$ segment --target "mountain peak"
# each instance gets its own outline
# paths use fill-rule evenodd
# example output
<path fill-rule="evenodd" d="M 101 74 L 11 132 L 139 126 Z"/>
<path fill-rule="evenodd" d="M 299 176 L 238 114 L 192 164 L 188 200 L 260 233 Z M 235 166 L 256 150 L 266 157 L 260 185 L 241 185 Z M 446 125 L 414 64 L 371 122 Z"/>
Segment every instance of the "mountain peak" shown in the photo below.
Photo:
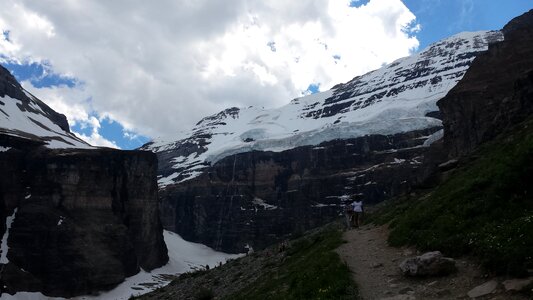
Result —
<path fill-rule="evenodd" d="M 71 133 L 67 119 L 64 115 L 56 112 L 43 102 L 24 89 L 11 73 L 4 67 L 0 65 L 0 134 L 8 135 L 40 142 L 51 148 L 89 148 L 91 146 Z"/>
<path fill-rule="evenodd" d="M 417 54 L 399 59 L 392 63 L 381 68 L 357 77 L 328 91 L 317 93 L 294 99 L 284 106 L 276 109 L 244 108 L 230 108 L 203 119 L 186 135 L 172 141 L 158 140 L 144 146 L 144 150 L 151 150 L 159 154 L 160 168 L 160 187 L 188 180 L 201 174 L 203 170 L 223 158 L 234 154 L 252 151 L 273 151 L 277 152 L 302 146 L 315 145 L 331 140 L 353 138 L 375 134 L 386 135 L 440 127 L 442 122 L 434 117 L 437 110 L 436 102 L 445 95 L 463 76 L 476 56 L 487 49 L 489 44 L 504 39 L 500 31 L 481 31 L 461 33 L 433 44 Z"/>

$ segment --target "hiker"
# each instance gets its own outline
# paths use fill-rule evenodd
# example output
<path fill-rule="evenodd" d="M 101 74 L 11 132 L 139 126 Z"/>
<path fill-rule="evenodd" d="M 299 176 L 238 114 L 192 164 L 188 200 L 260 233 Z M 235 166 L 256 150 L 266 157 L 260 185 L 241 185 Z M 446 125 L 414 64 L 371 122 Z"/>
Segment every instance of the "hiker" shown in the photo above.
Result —
<path fill-rule="evenodd" d="M 353 210 L 352 205 L 347 199 L 344 206 L 344 210 L 346 225 L 346 230 L 349 230 L 351 227 L 353 215 Z"/>
<path fill-rule="evenodd" d="M 352 224 L 355 228 L 359 228 L 362 223 L 363 216 L 364 212 L 363 206 L 362 195 L 358 194 L 357 194 L 352 197 L 353 201 L 351 205 L 353 213 L 352 216 Z"/>

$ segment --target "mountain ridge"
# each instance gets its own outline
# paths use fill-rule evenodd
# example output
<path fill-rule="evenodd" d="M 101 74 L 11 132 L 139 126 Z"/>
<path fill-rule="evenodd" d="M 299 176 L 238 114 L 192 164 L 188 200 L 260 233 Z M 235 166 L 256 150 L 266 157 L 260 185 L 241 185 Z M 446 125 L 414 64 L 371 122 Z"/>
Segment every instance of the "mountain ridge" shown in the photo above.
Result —
<path fill-rule="evenodd" d="M 41 143 L 49 148 L 83 148 L 88 149 L 93 147 L 89 144 L 71 133 L 65 115 L 58 113 L 52 109 L 42 101 L 24 89 L 11 73 L 7 69 L 0 65 L 0 133 Z"/>
<path fill-rule="evenodd" d="M 401 58 L 383 68 L 358 76 L 346 83 L 337 85 L 331 90 L 294 99 L 284 106 L 273 109 L 265 109 L 253 107 L 243 108 L 230 108 L 200 120 L 187 136 L 180 140 L 170 141 L 155 140 L 144 145 L 140 148 L 158 153 L 161 163 L 159 185 L 163 188 L 168 185 L 183 182 L 200 175 L 202 170 L 227 156 L 248 151 L 273 151 L 277 152 L 301 146 L 312 145 L 339 138 L 344 139 L 373 134 L 392 134 L 441 126 L 440 120 L 435 117 L 438 109 L 435 103 L 449 91 L 462 76 L 476 55 L 485 50 L 488 44 L 502 40 L 502 34 L 497 31 L 462 33 L 431 45 L 421 52 L 412 56 Z M 425 99 L 416 94 L 425 93 Z"/>
<path fill-rule="evenodd" d="M 182 134 L 183 139 L 176 141 L 156 141 L 146 145 L 142 149 L 155 151 L 159 160 L 158 178 L 161 216 L 164 227 L 179 234 L 187 240 L 203 243 L 217 250 L 234 253 L 242 252 L 246 245 L 259 249 L 336 219 L 341 211 L 343 203 L 353 194 L 364 195 L 366 204 L 373 204 L 410 191 L 413 187 L 425 181 L 437 167 L 434 162 L 441 160 L 441 154 L 429 146 L 442 143 L 443 129 L 437 102 L 463 77 L 475 57 L 487 50 L 488 45 L 503 40 L 502 32 L 497 31 L 460 33 L 432 45 L 422 52 L 399 60 L 378 70 L 357 77 L 345 84 L 337 85 L 335 89 L 294 99 L 281 108 L 267 109 L 254 107 L 242 108 L 230 108 L 202 119 L 189 134 Z"/>

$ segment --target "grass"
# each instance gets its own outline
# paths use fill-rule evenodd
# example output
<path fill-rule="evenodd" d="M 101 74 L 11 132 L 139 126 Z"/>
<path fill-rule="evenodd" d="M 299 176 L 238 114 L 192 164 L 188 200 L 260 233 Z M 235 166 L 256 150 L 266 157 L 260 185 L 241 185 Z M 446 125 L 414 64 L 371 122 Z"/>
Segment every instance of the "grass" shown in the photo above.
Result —
<path fill-rule="evenodd" d="M 320 231 L 295 241 L 288 250 L 284 261 L 275 268 L 262 274 L 256 281 L 240 291 L 223 299 L 343 299 L 353 299 L 357 297 L 357 290 L 351 278 L 349 269 L 340 259 L 338 255 L 334 250 L 343 243 L 341 229 L 332 225 Z"/>
<path fill-rule="evenodd" d="M 524 123 L 510 134 L 502 136 L 478 149 L 471 160 L 453 172 L 450 177 L 434 190 L 423 197 L 401 199 L 383 209 L 373 218 L 376 223 L 389 222 L 392 229 L 389 238 L 389 244 L 396 246 L 411 244 L 422 250 L 439 250 L 448 255 L 458 256 L 466 254 L 477 256 L 491 270 L 497 273 L 518 276 L 526 274 L 526 270 L 533 267 L 533 120 Z"/>

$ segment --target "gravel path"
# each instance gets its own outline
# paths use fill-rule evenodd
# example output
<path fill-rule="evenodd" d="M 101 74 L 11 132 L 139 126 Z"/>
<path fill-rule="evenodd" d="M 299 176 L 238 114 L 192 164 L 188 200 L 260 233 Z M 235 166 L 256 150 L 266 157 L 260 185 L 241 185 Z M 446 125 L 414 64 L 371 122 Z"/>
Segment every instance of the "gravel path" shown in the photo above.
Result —
<path fill-rule="evenodd" d="M 418 255 L 414 250 L 406 248 L 394 248 L 387 245 L 388 230 L 386 226 L 378 226 L 366 225 L 359 229 L 353 229 L 345 232 L 343 237 L 348 242 L 340 246 L 337 250 L 342 260 L 346 262 L 353 274 L 353 278 L 357 285 L 362 299 L 366 300 L 385 299 L 391 300 L 414 299 L 469 299 L 466 293 L 473 288 L 489 280 L 487 275 L 483 274 L 479 266 L 469 261 L 461 259 L 457 260 L 458 273 L 444 277 L 416 279 L 418 278 L 405 278 L 400 272 L 398 266 L 405 258 Z M 501 283 L 495 293 L 478 299 L 527 299 L 520 295 L 512 295 L 503 293 Z M 496 278 L 500 283 L 502 279 Z"/>

